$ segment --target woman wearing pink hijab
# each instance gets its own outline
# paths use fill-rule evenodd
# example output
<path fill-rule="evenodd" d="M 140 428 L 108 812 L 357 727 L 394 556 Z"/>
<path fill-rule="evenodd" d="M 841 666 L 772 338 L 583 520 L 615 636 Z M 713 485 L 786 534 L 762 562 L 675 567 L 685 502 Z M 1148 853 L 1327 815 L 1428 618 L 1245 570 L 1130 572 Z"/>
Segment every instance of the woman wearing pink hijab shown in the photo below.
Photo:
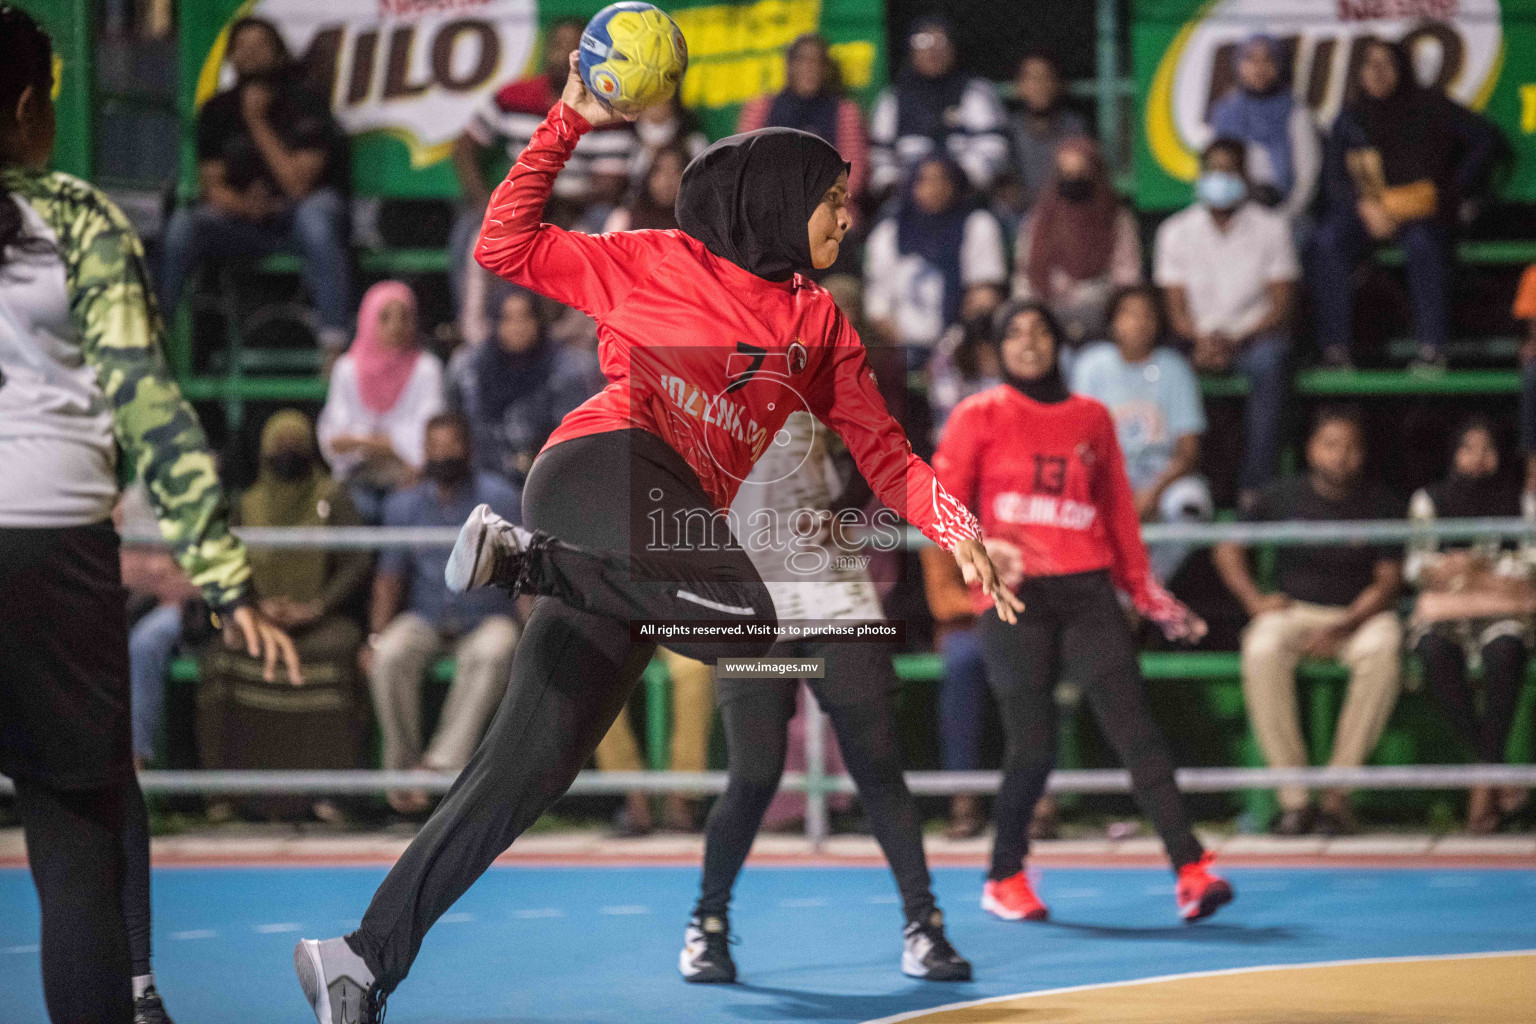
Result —
<path fill-rule="evenodd" d="M 430 418 L 443 410 L 442 362 L 420 347 L 416 296 L 406 283 L 390 280 L 373 285 L 365 294 L 359 310 L 357 334 L 349 350 L 338 360 L 332 372 L 329 391 L 317 428 L 321 450 L 337 478 L 347 483 L 362 519 L 371 524 L 379 523 L 384 499 L 392 489 L 410 481 L 422 467 L 425 425 Z"/>

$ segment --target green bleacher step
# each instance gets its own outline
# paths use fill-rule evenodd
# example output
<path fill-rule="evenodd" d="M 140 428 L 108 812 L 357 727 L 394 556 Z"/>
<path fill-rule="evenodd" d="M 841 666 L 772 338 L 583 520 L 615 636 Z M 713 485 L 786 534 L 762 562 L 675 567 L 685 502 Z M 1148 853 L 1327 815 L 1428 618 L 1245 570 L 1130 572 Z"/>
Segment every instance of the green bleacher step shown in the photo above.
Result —
<path fill-rule="evenodd" d="M 1297 372 L 1292 389 L 1297 395 L 1317 397 L 1330 396 L 1386 397 L 1403 396 L 1465 396 L 1518 394 L 1521 386 L 1520 371 L 1499 369 L 1452 370 L 1435 373 L 1404 370 L 1362 370 L 1310 369 Z M 1201 376 L 1202 393 L 1211 397 L 1244 396 L 1248 392 L 1247 380 L 1236 376 Z"/>
<path fill-rule="evenodd" d="M 410 274 L 447 273 L 449 265 L 449 254 L 445 248 L 364 248 L 355 251 L 358 266 L 364 273 Z M 281 252 L 270 255 L 261 261 L 257 268 L 263 273 L 296 275 L 302 272 L 301 260 L 296 254 Z"/>

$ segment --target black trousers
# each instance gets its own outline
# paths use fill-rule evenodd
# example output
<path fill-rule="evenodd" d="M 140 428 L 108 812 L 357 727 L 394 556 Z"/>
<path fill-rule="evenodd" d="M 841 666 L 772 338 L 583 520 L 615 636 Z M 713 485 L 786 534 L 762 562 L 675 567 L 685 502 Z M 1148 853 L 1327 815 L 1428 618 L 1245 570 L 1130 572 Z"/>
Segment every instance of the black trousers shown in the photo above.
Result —
<path fill-rule="evenodd" d="M 988 679 L 998 702 L 1007 740 L 1002 781 L 995 807 L 996 836 L 989 878 L 1003 879 L 1020 871 L 1027 852 L 1029 822 L 1056 760 L 1055 684 L 1064 678 L 1080 685 L 1104 734 L 1130 772 L 1135 798 L 1158 832 L 1175 867 L 1198 861 L 1204 853 L 1192 831 L 1176 786 L 1167 745 L 1146 704 L 1134 640 L 1107 571 L 1027 579 L 1018 592 L 1027 609 L 1011 627 L 989 611 L 979 621 Z"/>
<path fill-rule="evenodd" d="M 387 994 L 405 978 L 429 928 L 512 842 L 567 790 L 623 707 L 656 646 L 631 640 L 630 619 L 740 619 L 776 623 L 772 600 L 747 556 L 721 520 L 709 521 L 714 508 L 686 461 L 656 436 L 636 429 L 572 438 L 539 455 L 524 488 L 524 524 L 559 540 L 533 553 L 527 588 L 539 597 L 522 634 L 506 694 L 480 745 L 448 794 L 378 889 L 358 930 L 347 938 Z M 769 643 L 677 644 L 679 653 L 712 662 L 721 656 L 759 656 Z M 681 525 L 695 530 L 690 542 L 681 542 L 673 528 Z M 705 527 L 718 532 L 712 544 L 701 534 Z"/>
<path fill-rule="evenodd" d="M 870 819 L 872 829 L 893 871 L 908 920 L 926 919 L 934 906 L 918 815 L 904 778 L 892 702 L 898 685 L 891 665 L 891 648 L 886 644 L 797 642 L 775 645 L 771 656 L 824 659 L 824 678 L 806 680 L 817 700 L 830 719 L 846 764 Z M 717 685 L 729 757 L 729 784 L 708 817 L 699 915 L 726 915 L 735 883 L 777 789 L 785 764 L 788 725 L 795 711 L 799 679 L 723 679 Z"/>
<path fill-rule="evenodd" d="M 1433 629 L 1421 638 L 1415 649 L 1422 661 L 1425 679 L 1451 724 L 1484 763 L 1501 763 L 1505 759 L 1507 743 L 1525 676 L 1529 652 L 1521 636 L 1497 635 L 1482 646 L 1485 701 L 1480 713 L 1475 691 L 1468 676 L 1467 657 L 1459 639 Z"/>
<path fill-rule="evenodd" d="M 128 838 L 128 818 L 144 811 L 131 763 L 126 612 L 117 537 L 109 522 L 89 526 L 52 529 L 0 528 L 0 771 L 14 779 L 30 868 L 40 903 L 43 987 L 50 1018 L 58 1024 L 127 1024 L 132 1014 L 125 880 L 130 842 L 147 843 L 147 829 L 137 841 Z M 147 951 L 147 847 L 142 850 L 146 887 L 141 917 Z"/>

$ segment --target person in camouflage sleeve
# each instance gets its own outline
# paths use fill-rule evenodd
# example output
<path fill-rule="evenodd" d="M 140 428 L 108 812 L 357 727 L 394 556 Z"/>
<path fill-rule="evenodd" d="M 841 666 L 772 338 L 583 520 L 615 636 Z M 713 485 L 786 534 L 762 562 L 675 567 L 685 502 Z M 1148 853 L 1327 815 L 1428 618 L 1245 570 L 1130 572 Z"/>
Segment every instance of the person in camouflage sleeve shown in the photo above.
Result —
<path fill-rule="evenodd" d="M 159 348 L 160 322 L 147 286 L 141 244 L 120 211 L 96 189 L 68 175 L 46 172 L 55 134 L 51 43 L 28 15 L 0 4 L 0 251 L 0 622 L 0 773 L 13 779 L 41 910 L 44 995 L 53 1021 L 152 1024 L 167 1021 L 149 970 L 149 863 L 147 818 L 131 760 L 126 620 L 117 539 L 110 520 L 120 477 L 144 479 L 166 539 L 224 627 L 226 640 L 263 659 L 269 680 L 282 668 L 291 684 L 304 681 L 293 644 L 252 602 L 245 549 L 229 531 L 226 505 L 204 434 L 168 374 Z"/>

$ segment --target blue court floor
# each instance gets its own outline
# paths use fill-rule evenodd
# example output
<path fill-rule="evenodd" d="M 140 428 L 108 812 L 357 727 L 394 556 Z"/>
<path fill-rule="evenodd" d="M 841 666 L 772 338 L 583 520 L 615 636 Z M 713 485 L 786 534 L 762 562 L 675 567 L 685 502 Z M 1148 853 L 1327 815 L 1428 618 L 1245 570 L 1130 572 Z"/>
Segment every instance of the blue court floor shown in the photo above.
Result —
<path fill-rule="evenodd" d="M 898 971 L 901 917 L 887 873 L 873 868 L 748 868 L 739 887 L 733 919 L 743 984 L 733 987 L 689 986 L 680 981 L 675 962 L 699 878 L 696 868 L 496 867 L 431 931 L 413 973 L 389 1002 L 388 1024 L 648 1024 L 652 1022 L 861 1022 L 961 1001 L 1028 991 L 1245 966 L 1370 958 L 1536 949 L 1536 872 L 1519 870 L 1315 869 L 1231 868 L 1239 900 L 1209 922 L 1187 928 L 1174 916 L 1171 875 L 1154 869 L 1046 869 L 1040 887 L 1056 918 L 1051 924 L 1008 924 L 989 918 L 977 906 L 983 876 L 975 869 L 937 869 L 934 882 L 955 944 L 976 966 L 974 983 L 932 986 L 904 978 Z M 155 873 L 155 966 L 168 1007 L 180 1024 L 300 1024 L 311 1019 L 292 974 L 290 950 L 298 936 L 333 936 L 354 927 L 383 872 L 380 868 L 176 868 Z M 45 1022 L 39 976 L 36 900 L 24 870 L 0 869 L 0 1023 Z"/>

